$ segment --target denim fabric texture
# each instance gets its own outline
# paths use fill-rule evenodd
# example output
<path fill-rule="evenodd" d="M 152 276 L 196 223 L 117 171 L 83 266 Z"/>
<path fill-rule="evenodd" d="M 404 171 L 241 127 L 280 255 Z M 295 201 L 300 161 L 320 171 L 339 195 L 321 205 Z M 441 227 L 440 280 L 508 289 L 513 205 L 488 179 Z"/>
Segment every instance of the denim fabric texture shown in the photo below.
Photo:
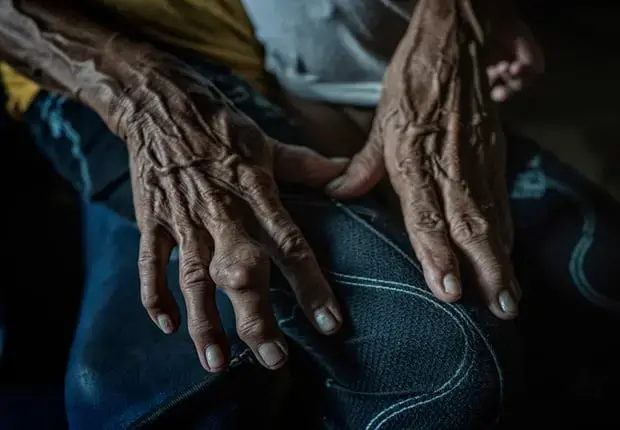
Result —
<path fill-rule="evenodd" d="M 343 332 L 333 337 L 320 336 L 305 319 L 282 277 L 274 269 L 270 295 L 274 312 L 292 347 L 291 363 L 281 372 L 268 372 L 260 368 L 236 336 L 230 303 L 218 290 L 217 303 L 234 358 L 229 373 L 209 376 L 201 369 L 185 327 L 173 336 L 164 336 L 149 320 L 139 301 L 137 264 L 139 233 L 133 219 L 126 147 L 108 131 L 95 113 L 75 102 L 43 91 L 24 117 L 40 149 L 84 198 L 84 242 L 87 278 L 82 309 L 66 378 L 67 415 L 72 429 L 149 427 L 219 429 L 242 428 L 249 423 L 262 429 L 292 418 L 316 428 L 353 429 L 476 429 L 493 427 L 510 409 L 510 399 L 519 386 L 519 354 L 514 324 L 492 318 L 474 294 L 467 294 L 459 304 L 443 304 L 431 297 L 399 219 L 384 210 L 373 196 L 345 205 L 304 189 L 282 187 L 282 200 L 311 244 L 348 316 Z M 547 242 L 538 244 L 539 236 L 525 240 L 541 254 L 552 253 L 544 267 L 563 276 L 568 289 L 598 306 L 617 311 L 618 296 L 589 266 L 610 257 L 597 252 L 597 244 L 612 232 L 600 229 L 610 224 L 592 222 L 599 217 L 596 205 L 580 197 L 579 185 L 562 180 L 562 166 L 530 142 L 510 136 L 511 164 L 510 175 L 518 243 L 559 202 L 576 214 L 568 226 L 574 246 L 558 246 L 567 236 L 558 239 L 548 230 Z M 201 61 L 196 67 L 270 136 L 293 144 L 298 133 L 281 111 L 224 68 Z M 169 285 L 179 303 L 178 260 L 169 265 Z M 476 289 L 466 284 L 467 293 Z"/>

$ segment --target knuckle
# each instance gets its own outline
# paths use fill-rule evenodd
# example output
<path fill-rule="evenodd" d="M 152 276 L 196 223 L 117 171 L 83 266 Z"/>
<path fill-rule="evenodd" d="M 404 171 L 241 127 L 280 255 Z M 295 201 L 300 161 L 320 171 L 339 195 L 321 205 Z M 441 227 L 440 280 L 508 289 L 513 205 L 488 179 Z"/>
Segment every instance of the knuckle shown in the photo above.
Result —
<path fill-rule="evenodd" d="M 226 255 L 218 261 L 214 260 L 211 265 L 210 272 L 214 281 L 221 287 L 226 287 L 239 290 L 245 289 L 251 286 L 256 282 L 260 280 L 264 272 L 266 260 L 265 256 L 260 248 L 254 245 L 248 245 L 234 248 L 235 256 Z M 228 262 L 229 258 L 235 258 L 232 263 Z"/>
<path fill-rule="evenodd" d="M 250 287 L 253 283 L 255 270 L 254 268 L 246 265 L 236 265 L 227 268 L 224 274 L 220 276 L 220 285 L 225 286 L 233 290 L 242 290 Z"/>
<path fill-rule="evenodd" d="M 466 214 L 460 214 L 450 219 L 451 234 L 452 238 L 456 241 L 463 244 L 474 244 L 486 240 L 489 234 L 491 226 L 488 220 L 487 220 L 481 216 Z"/>
<path fill-rule="evenodd" d="M 188 290 L 202 287 L 210 282 L 210 276 L 207 267 L 198 259 L 191 258 L 193 259 L 187 259 L 181 263 L 181 271 L 182 275 L 181 290 Z"/>
<path fill-rule="evenodd" d="M 299 260 L 305 260 L 312 256 L 310 250 L 303 235 L 299 229 L 295 227 L 289 227 L 287 228 L 280 229 L 275 238 L 279 249 L 283 256 L 288 259 Z"/>
<path fill-rule="evenodd" d="M 244 166 L 244 168 L 240 169 L 239 176 L 239 184 L 242 190 L 247 194 L 252 196 L 266 192 L 270 192 L 275 190 L 275 184 L 271 175 L 265 170 L 259 167 L 253 166 Z"/>
<path fill-rule="evenodd" d="M 188 332 L 191 338 L 195 340 L 204 340 L 208 341 L 215 338 L 215 327 L 212 323 L 207 320 L 202 320 L 190 319 L 188 322 Z"/>
<path fill-rule="evenodd" d="M 147 310 L 155 310 L 159 308 L 162 302 L 162 298 L 159 294 L 150 292 L 148 293 L 141 293 L 141 302 L 143 307 Z"/>
<path fill-rule="evenodd" d="M 419 232 L 430 233 L 437 233 L 445 230 L 445 222 L 442 214 L 437 211 L 431 210 L 421 210 L 417 211 L 413 211 L 411 222 L 414 229 Z"/>
<path fill-rule="evenodd" d="M 153 254 L 149 253 L 141 253 L 141 254 L 138 259 L 138 266 L 140 270 L 150 270 L 153 266 L 157 264 L 157 259 Z"/>
<path fill-rule="evenodd" d="M 260 317 L 259 315 L 255 315 L 244 319 L 239 321 L 237 325 L 237 332 L 241 340 L 245 341 L 244 342 L 256 340 L 260 339 L 264 337 L 267 330 L 267 325 L 264 318 Z"/>
<path fill-rule="evenodd" d="M 410 178 L 415 177 L 420 169 L 418 160 L 412 158 L 410 154 L 405 153 L 401 154 L 397 154 L 396 158 L 394 163 L 390 163 L 389 168 L 390 173 L 392 177 L 396 179 L 400 182 L 406 182 L 406 178 Z M 419 183 L 419 187 L 423 186 L 424 184 Z"/>

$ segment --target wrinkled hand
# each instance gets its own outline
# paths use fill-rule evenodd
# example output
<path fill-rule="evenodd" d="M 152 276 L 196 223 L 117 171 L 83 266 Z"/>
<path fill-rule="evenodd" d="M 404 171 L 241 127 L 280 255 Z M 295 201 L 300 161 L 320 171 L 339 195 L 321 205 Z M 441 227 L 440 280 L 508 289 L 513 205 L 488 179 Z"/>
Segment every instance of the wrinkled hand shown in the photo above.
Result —
<path fill-rule="evenodd" d="M 520 21 L 514 21 L 510 24 L 495 29 L 490 40 L 488 65 L 486 69 L 491 88 L 491 98 L 497 102 L 504 102 L 520 91 L 534 80 L 537 75 L 543 73 L 545 66 L 544 56 L 541 48 L 527 25 Z"/>
<path fill-rule="evenodd" d="M 363 150 L 354 157 L 346 172 L 327 186 L 327 192 L 338 198 L 348 198 L 365 194 L 380 181 L 386 171 L 399 198 L 410 240 L 423 268 L 426 281 L 435 296 L 444 301 L 457 301 L 462 293 L 457 252 L 463 255 L 473 270 L 478 285 L 491 311 L 500 318 L 507 319 L 516 316 L 520 291 L 507 253 L 513 239 L 504 171 L 505 167 L 506 146 L 499 123 L 489 98 L 476 28 L 480 28 L 466 2 L 457 0 L 420 0 L 406 36 L 401 43 L 384 77 L 384 88 L 369 140 Z"/>
<path fill-rule="evenodd" d="M 166 285 L 166 268 L 172 248 L 178 245 L 180 258 L 180 284 L 187 311 L 189 332 L 203 367 L 209 371 L 225 370 L 228 360 L 228 350 L 215 302 L 216 285 L 227 294 L 234 308 L 238 334 L 265 367 L 275 369 L 284 364 L 287 354 L 286 342 L 277 325 L 269 303 L 269 256 L 281 268 L 306 315 L 323 334 L 330 334 L 339 329 L 342 319 L 335 297 L 320 270 L 312 250 L 280 202 L 275 180 L 321 186 L 344 170 L 347 160 L 329 160 L 306 148 L 281 144 L 265 136 L 256 125 L 227 101 L 207 81 L 182 92 L 161 77 L 150 80 L 162 96 L 154 97 L 148 85 L 135 91 L 126 111 L 136 111 L 123 131 L 130 150 L 136 216 L 141 233 L 139 264 L 142 302 L 152 320 L 167 334 L 178 328 L 179 315 L 176 303 Z"/>

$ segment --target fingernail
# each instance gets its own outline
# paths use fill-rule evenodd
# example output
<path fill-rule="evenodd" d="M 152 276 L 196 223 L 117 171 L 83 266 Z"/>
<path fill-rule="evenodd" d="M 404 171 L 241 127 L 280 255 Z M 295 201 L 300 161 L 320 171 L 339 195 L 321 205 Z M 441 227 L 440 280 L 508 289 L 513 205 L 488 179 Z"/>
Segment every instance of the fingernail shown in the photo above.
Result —
<path fill-rule="evenodd" d="M 265 365 L 271 368 L 276 368 L 280 366 L 285 360 L 286 356 L 283 350 L 277 343 L 273 342 L 262 343 L 258 348 L 258 353 Z"/>
<path fill-rule="evenodd" d="M 461 289 L 460 283 L 458 279 L 454 274 L 450 273 L 444 277 L 443 282 L 443 286 L 445 293 L 452 296 L 456 296 L 460 295 Z"/>
<path fill-rule="evenodd" d="M 336 330 L 339 325 L 338 321 L 330 310 L 324 308 L 315 312 L 314 317 L 316 324 L 322 332 L 326 333 L 330 333 Z"/>
<path fill-rule="evenodd" d="M 505 290 L 498 295 L 498 299 L 499 305 L 501 309 L 504 313 L 513 314 L 517 314 L 518 310 L 517 305 L 512 295 L 509 291 Z"/>
<path fill-rule="evenodd" d="M 347 164 L 350 162 L 350 158 L 344 157 L 333 157 L 328 159 L 333 163 L 342 164 Z"/>
<path fill-rule="evenodd" d="M 339 177 L 329 182 L 326 186 L 326 190 L 328 193 L 332 193 L 338 191 L 338 189 L 342 186 L 344 182 L 344 178 L 343 177 Z"/>
<path fill-rule="evenodd" d="M 226 365 L 224 354 L 220 346 L 216 345 L 208 345 L 205 350 L 205 355 L 207 363 L 209 370 L 214 371 L 218 370 L 222 368 Z"/>
<path fill-rule="evenodd" d="M 170 334 L 173 332 L 174 328 L 172 322 L 172 320 L 166 315 L 162 315 L 164 314 L 158 316 L 157 320 L 160 328 L 165 334 Z"/>

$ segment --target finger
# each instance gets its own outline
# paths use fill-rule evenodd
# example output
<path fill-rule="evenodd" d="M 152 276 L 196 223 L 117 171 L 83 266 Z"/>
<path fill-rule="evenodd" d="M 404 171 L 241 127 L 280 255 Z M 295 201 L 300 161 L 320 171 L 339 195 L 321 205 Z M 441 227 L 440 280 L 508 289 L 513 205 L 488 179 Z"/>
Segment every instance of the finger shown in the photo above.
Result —
<path fill-rule="evenodd" d="M 342 323 L 342 316 L 335 297 L 321 271 L 315 256 L 300 230 L 295 224 L 279 200 L 274 185 L 257 187 L 255 193 L 246 197 L 258 221 L 270 240 L 273 259 L 288 281 L 301 307 L 311 322 L 315 325 L 316 329 L 325 334 L 331 334 L 337 331 Z"/>
<path fill-rule="evenodd" d="M 507 68 L 507 63 L 503 62 L 498 64 L 494 64 L 487 67 L 487 75 L 489 82 L 489 87 L 492 87 L 501 80 L 504 75 Z"/>
<path fill-rule="evenodd" d="M 543 73 L 544 69 L 544 55 L 541 48 L 528 26 L 521 23 L 520 27 L 521 37 L 518 38 L 515 45 L 515 55 L 517 59 L 535 74 Z"/>
<path fill-rule="evenodd" d="M 228 350 L 215 303 L 215 285 L 210 277 L 208 268 L 211 260 L 210 239 L 206 233 L 199 231 L 197 227 L 193 225 L 183 229 L 179 242 L 179 255 L 180 283 L 187 310 L 188 330 L 193 341 L 202 366 L 208 371 L 216 372 L 226 369 L 228 362 Z"/>
<path fill-rule="evenodd" d="M 519 80 L 520 90 L 526 86 L 531 85 L 535 80 L 537 76 L 540 72 L 537 72 L 532 65 L 528 65 L 523 63 L 519 61 L 517 61 L 513 63 L 512 62 L 509 72 L 512 80 L 517 79 Z M 515 86 L 514 83 L 510 85 L 512 89 Z"/>
<path fill-rule="evenodd" d="M 288 355 L 285 340 L 277 325 L 269 301 L 269 261 L 259 245 L 247 235 L 240 223 L 228 215 L 224 207 L 219 218 L 222 222 L 217 225 L 210 223 L 210 230 L 215 242 L 215 252 L 210 268 L 212 278 L 226 293 L 230 299 L 235 312 L 237 331 L 240 338 L 253 352 L 262 365 L 270 369 L 277 369 L 285 363 Z"/>
<path fill-rule="evenodd" d="M 161 225 L 148 225 L 141 228 L 140 248 L 138 262 L 142 304 L 148 313 L 151 319 L 164 333 L 169 334 L 175 331 L 178 326 L 179 316 L 176 303 L 167 285 L 167 266 L 174 243 L 173 239 Z"/>
<path fill-rule="evenodd" d="M 504 77 L 507 73 L 509 69 L 510 65 L 510 63 L 506 61 L 500 61 L 495 65 L 495 69 L 496 77 L 500 78 Z"/>
<path fill-rule="evenodd" d="M 505 83 L 506 86 L 510 89 L 512 93 L 516 93 L 522 90 L 523 88 L 523 79 L 519 78 L 513 78 L 511 79 L 507 79 Z"/>
<path fill-rule="evenodd" d="M 510 98 L 513 94 L 513 92 L 510 88 L 505 85 L 497 85 L 492 88 L 491 93 L 491 99 L 495 102 L 499 103 L 504 102 Z"/>
<path fill-rule="evenodd" d="M 452 249 L 444 216 L 438 200 L 433 179 L 421 166 L 417 161 L 420 157 L 404 157 L 394 173 L 390 168 L 390 174 L 397 193 L 399 197 L 407 231 L 416 255 L 422 266 L 427 284 L 437 298 L 444 301 L 451 302 L 458 300 L 461 296 L 461 285 L 457 259 Z M 411 145 L 412 151 L 415 146 Z"/>
<path fill-rule="evenodd" d="M 471 264 L 484 297 L 491 311 L 498 317 L 504 319 L 514 318 L 518 314 L 517 299 L 513 291 L 512 285 L 515 281 L 511 264 L 499 238 L 499 234 L 494 227 L 493 199 L 484 184 L 479 184 L 479 191 L 468 189 L 461 181 L 441 181 L 445 210 L 452 240 L 461 250 Z M 488 202 L 479 206 L 472 196 L 472 192 L 476 194 L 477 201 Z"/>
<path fill-rule="evenodd" d="M 272 370 L 280 369 L 286 362 L 288 357 L 288 347 L 278 328 L 271 308 L 268 301 L 268 289 L 266 283 L 264 288 L 258 290 L 254 287 L 247 287 L 240 283 L 226 289 L 235 312 L 237 332 L 242 341 L 250 347 L 258 361 L 265 367 Z"/>
<path fill-rule="evenodd" d="M 385 172 L 383 152 L 382 146 L 378 139 L 371 138 L 362 150 L 353 157 L 348 167 L 344 173 L 329 183 L 326 187 L 326 192 L 330 195 L 336 198 L 352 198 L 360 196 L 370 191 L 383 177 Z"/>
<path fill-rule="evenodd" d="M 525 66 L 522 62 L 518 61 L 514 61 L 516 62 L 511 63 L 509 68 L 508 70 L 509 74 L 513 77 L 519 76 L 524 70 Z"/>
<path fill-rule="evenodd" d="M 296 183 L 311 186 L 322 186 L 342 173 L 346 168 L 349 162 L 349 158 L 328 158 L 309 148 L 301 146 L 283 144 L 274 140 L 271 140 L 274 147 L 274 172 L 276 180 L 289 183 Z"/>
<path fill-rule="evenodd" d="M 511 75 L 510 68 L 512 66 L 505 62 L 501 62 L 502 67 L 497 66 L 497 76 L 491 90 L 491 99 L 496 102 L 503 102 L 507 100 L 516 93 L 522 90 L 524 83 L 523 76 L 515 76 Z"/>

